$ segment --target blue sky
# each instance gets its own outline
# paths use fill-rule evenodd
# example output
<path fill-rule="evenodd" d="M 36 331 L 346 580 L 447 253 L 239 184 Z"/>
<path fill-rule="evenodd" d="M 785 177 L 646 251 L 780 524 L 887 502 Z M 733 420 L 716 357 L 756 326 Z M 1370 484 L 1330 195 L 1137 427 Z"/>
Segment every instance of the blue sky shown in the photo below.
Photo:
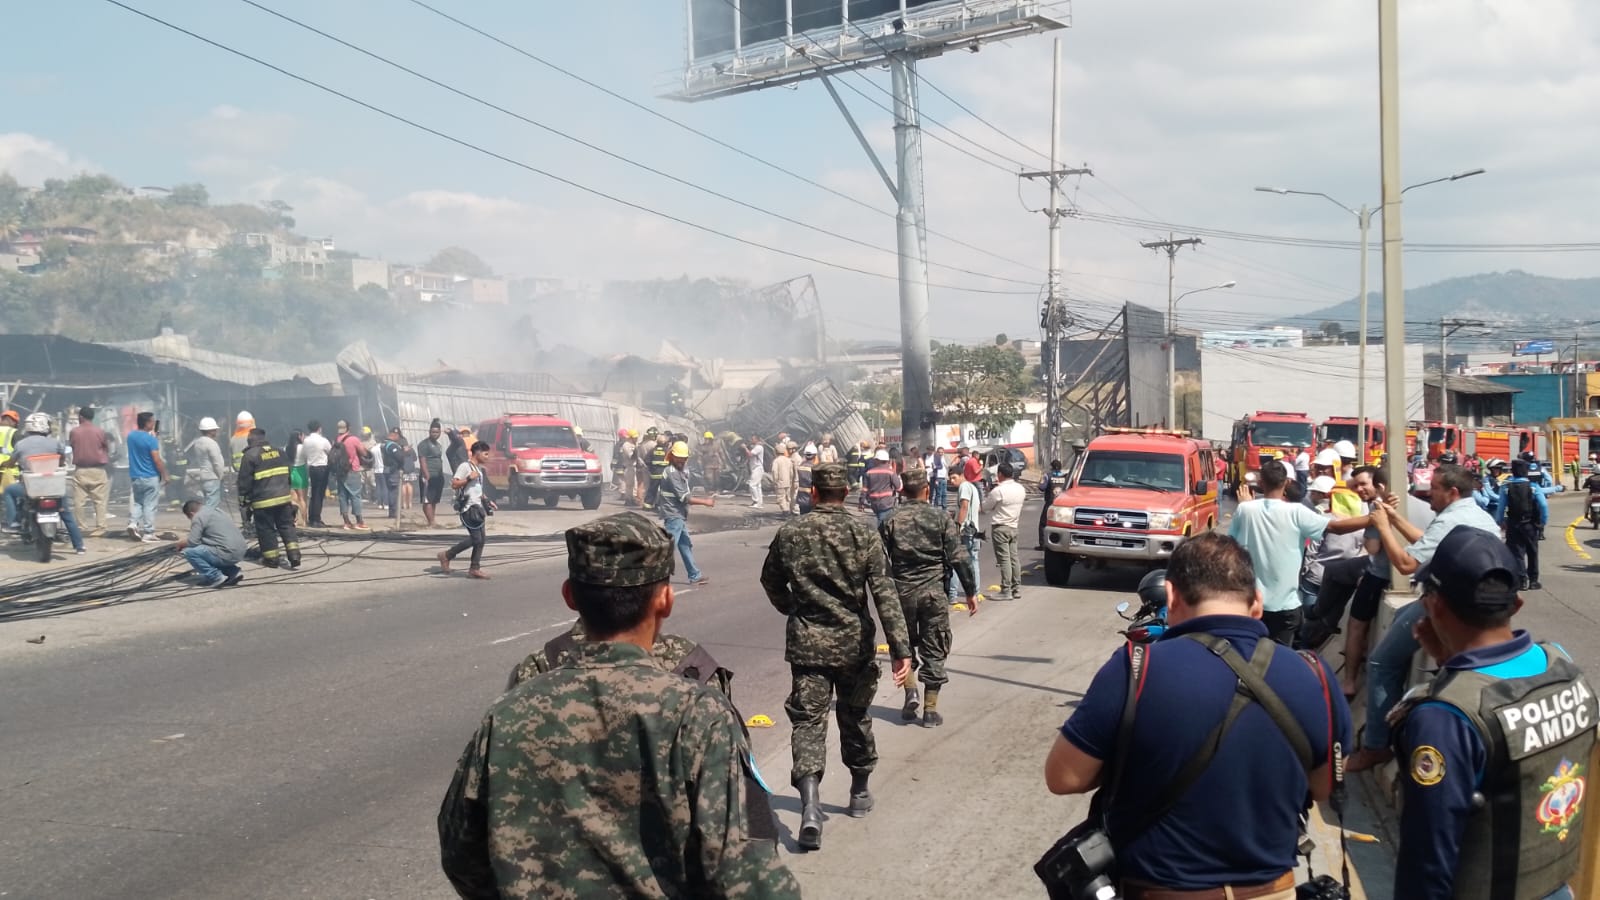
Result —
<path fill-rule="evenodd" d="M 401 126 L 95 0 L 37 4 L 13 18 L 0 74 L 7 86 L 0 164 L 28 182 L 94 168 L 136 185 L 204 181 L 217 199 L 286 200 L 303 228 L 366 254 L 410 261 L 454 242 L 476 249 L 504 272 L 594 279 L 723 275 L 762 282 L 815 273 L 834 332 L 881 338 L 897 333 L 894 285 L 737 245 L 611 204 Z M 1095 168 L 1078 199 L 1089 209 L 1228 229 L 1350 239 L 1354 223 L 1330 204 L 1252 193 L 1260 182 L 1328 192 L 1354 206 L 1378 194 L 1374 3 L 1364 0 L 1289 5 L 1273 0 L 1078 2 L 1066 39 L 1066 160 Z M 1405 170 L 1409 182 L 1483 165 L 1489 175 L 1407 196 L 1406 237 L 1421 241 L 1581 241 L 1595 238 L 1588 206 L 1600 184 L 1590 158 L 1600 131 L 1600 12 L 1578 0 L 1416 0 L 1405 5 Z M 402 0 L 261 0 L 268 5 L 516 111 L 719 191 L 882 247 L 893 247 L 893 222 L 740 159 L 466 32 Z M 889 198 L 818 84 L 689 105 L 653 99 L 682 63 L 682 4 L 664 0 L 576 3 L 438 0 L 439 5 L 495 34 L 753 152 L 887 210 Z M 127 0 L 136 7 L 530 164 L 759 242 L 889 274 L 894 256 L 819 236 L 637 171 L 416 81 L 233 0 Z M 1188 324 L 1224 326 L 1263 316 L 1305 312 L 1355 294 L 1354 254 L 1212 241 L 1181 259 L 1179 285 L 1194 288 L 1234 278 L 1238 288 L 1184 301 Z M 1015 179 L 930 141 L 926 169 L 930 227 L 1032 266 L 1018 266 L 933 238 L 934 261 L 1026 282 L 1043 281 L 1044 221 L 1021 208 Z M 1048 147 L 1050 38 L 1037 37 L 923 63 L 923 75 L 1024 145 Z M 1136 243 L 1153 232 L 1072 221 L 1065 230 L 1069 287 L 1089 304 L 1086 319 L 1121 298 L 1162 305 L 1165 266 Z M 1034 297 L 934 290 L 932 334 L 950 340 L 1032 332 Z M 1593 254 L 1525 255 L 1407 256 L 1407 283 L 1514 267 L 1553 275 L 1600 275 Z M 1019 145 L 924 89 L 925 112 L 1005 159 L 1043 165 Z M 874 141 L 888 148 L 888 117 L 849 90 L 845 94 Z M 933 282 L 1026 292 L 1029 286 L 933 269 Z M 882 101 L 888 75 L 877 70 L 844 82 Z"/>

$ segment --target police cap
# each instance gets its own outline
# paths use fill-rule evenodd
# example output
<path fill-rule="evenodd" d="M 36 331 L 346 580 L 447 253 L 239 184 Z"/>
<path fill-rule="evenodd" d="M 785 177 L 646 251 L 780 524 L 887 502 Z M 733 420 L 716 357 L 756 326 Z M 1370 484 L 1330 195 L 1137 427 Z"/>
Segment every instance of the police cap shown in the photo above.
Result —
<path fill-rule="evenodd" d="M 848 482 L 846 466 L 839 463 L 827 463 L 814 468 L 812 478 L 813 487 L 824 489 L 848 488 Z"/>
<path fill-rule="evenodd" d="M 673 543 L 667 533 L 656 523 L 635 512 L 622 512 L 566 530 L 570 578 L 575 583 L 601 587 L 633 587 L 653 584 L 670 578 L 674 569 Z"/>
<path fill-rule="evenodd" d="M 1519 567 L 1515 557 L 1499 536 L 1477 528 L 1463 525 L 1454 528 L 1439 544 L 1431 560 L 1419 573 L 1419 580 L 1427 589 L 1437 592 L 1452 610 L 1461 613 L 1495 614 L 1513 609 L 1516 601 Z"/>

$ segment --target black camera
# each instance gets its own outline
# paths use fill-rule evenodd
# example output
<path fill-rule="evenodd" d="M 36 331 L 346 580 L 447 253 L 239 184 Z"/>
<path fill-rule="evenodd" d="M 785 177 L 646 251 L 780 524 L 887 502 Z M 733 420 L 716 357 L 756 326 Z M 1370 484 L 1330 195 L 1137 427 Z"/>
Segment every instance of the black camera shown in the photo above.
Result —
<path fill-rule="evenodd" d="M 1296 891 L 1296 900 L 1350 900 L 1351 895 L 1347 887 L 1329 875 L 1323 874 L 1297 886 Z"/>
<path fill-rule="evenodd" d="M 1106 832 L 1099 828 L 1078 833 L 1070 834 L 1060 840 L 1034 866 L 1035 872 L 1046 887 L 1050 900 L 1118 900 L 1119 896 L 1113 878 L 1116 860 L 1114 850 Z"/>

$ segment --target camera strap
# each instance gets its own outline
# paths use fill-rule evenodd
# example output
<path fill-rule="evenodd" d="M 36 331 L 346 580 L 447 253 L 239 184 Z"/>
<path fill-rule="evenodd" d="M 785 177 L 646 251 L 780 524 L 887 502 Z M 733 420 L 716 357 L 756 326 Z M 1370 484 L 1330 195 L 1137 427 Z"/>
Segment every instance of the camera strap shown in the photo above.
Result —
<path fill-rule="evenodd" d="M 1328 758 L 1331 786 L 1329 801 L 1330 808 L 1334 811 L 1338 824 L 1341 855 L 1341 881 L 1347 892 L 1350 885 L 1347 838 L 1344 820 L 1344 810 L 1346 790 L 1342 749 L 1335 737 L 1335 727 L 1331 689 L 1325 669 L 1319 657 L 1309 651 L 1299 651 L 1300 655 L 1317 675 L 1322 688 L 1327 714 L 1328 741 L 1329 745 Z"/>

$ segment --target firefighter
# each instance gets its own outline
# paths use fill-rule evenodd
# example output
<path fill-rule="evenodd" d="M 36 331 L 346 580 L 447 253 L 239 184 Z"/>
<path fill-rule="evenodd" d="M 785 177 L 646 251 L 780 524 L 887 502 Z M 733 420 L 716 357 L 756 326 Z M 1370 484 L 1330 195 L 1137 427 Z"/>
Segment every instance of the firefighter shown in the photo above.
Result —
<path fill-rule="evenodd" d="M 653 445 L 647 458 L 649 479 L 643 508 L 653 509 L 668 463 L 669 442 L 661 437 L 656 428 L 651 428 L 646 434 L 653 439 Z"/>
<path fill-rule="evenodd" d="M 13 452 L 20 420 L 20 416 L 15 410 L 7 409 L 0 416 L 0 467 L 10 460 Z M 8 467 L 0 478 L 0 487 L 7 486 L 17 479 L 14 473 Z"/>
<path fill-rule="evenodd" d="M 237 485 L 242 512 L 247 523 L 253 520 L 264 564 L 270 568 L 280 566 L 279 538 L 281 537 L 289 568 L 296 569 L 301 565 L 301 555 L 295 523 L 296 511 L 292 503 L 289 460 L 267 443 L 264 429 L 254 428 L 248 432 L 248 447 L 242 454 L 238 470 Z"/>
<path fill-rule="evenodd" d="M 870 443 L 863 440 L 858 446 L 852 446 L 847 458 L 847 473 L 849 486 L 853 489 L 859 485 L 867 467 L 867 460 L 870 453 Z"/>

